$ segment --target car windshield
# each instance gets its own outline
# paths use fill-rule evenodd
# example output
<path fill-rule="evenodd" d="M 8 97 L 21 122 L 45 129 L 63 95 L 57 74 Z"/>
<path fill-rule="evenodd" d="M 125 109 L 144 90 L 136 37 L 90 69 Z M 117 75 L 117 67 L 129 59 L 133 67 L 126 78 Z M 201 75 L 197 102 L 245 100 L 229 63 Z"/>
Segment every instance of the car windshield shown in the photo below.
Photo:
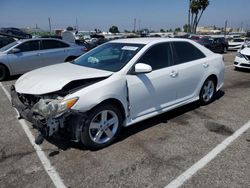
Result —
<path fill-rule="evenodd" d="M 16 45 L 17 44 L 19 43 L 16 41 L 15 41 L 11 43 L 1 48 L 0 47 L 0 52 L 3 52 Z"/>
<path fill-rule="evenodd" d="M 107 43 L 103 45 L 94 49 L 78 58 L 73 63 L 77 65 L 93 68 L 110 71 L 115 72 L 119 71 L 120 70 L 137 54 L 144 45 L 143 44 L 121 43 Z"/>
<path fill-rule="evenodd" d="M 233 39 L 233 42 L 244 42 L 244 39 Z"/>

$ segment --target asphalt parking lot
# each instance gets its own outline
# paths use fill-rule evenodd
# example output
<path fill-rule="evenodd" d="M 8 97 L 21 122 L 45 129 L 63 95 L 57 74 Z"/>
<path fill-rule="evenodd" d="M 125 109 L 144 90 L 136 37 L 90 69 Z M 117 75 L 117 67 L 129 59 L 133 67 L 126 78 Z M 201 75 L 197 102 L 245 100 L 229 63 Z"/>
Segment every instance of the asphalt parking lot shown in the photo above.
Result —
<path fill-rule="evenodd" d="M 217 94 L 214 102 L 206 106 L 201 106 L 197 103 L 193 103 L 129 127 L 123 130 L 119 140 L 114 144 L 104 149 L 96 151 L 87 150 L 79 144 L 63 142 L 57 139 L 46 141 L 41 147 L 51 164 L 55 168 L 66 187 L 164 187 L 206 155 L 224 140 L 232 135 L 250 120 L 250 71 L 235 71 L 232 63 L 236 52 L 229 52 L 224 55 L 226 68 L 224 86 Z M 2 88 L 0 88 L 0 181 L 0 187 L 55 187 L 55 183 L 45 171 L 44 166 L 17 119 L 17 115 Z M 196 173 L 181 186 L 185 187 L 250 187 L 250 162 L 249 158 L 250 150 L 250 129 L 233 142 L 214 159 Z M 15 83 L 17 76 L 1 83 L 8 92 L 11 85 Z M 29 126 L 31 132 L 35 135 L 36 131 Z M 52 174 L 58 174 L 52 170 Z"/>

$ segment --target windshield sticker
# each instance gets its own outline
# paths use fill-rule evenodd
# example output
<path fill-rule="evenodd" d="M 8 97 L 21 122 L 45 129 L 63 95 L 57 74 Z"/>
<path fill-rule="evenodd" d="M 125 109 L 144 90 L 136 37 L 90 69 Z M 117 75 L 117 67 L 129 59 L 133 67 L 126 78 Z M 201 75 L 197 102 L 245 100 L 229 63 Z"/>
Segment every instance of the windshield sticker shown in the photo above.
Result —
<path fill-rule="evenodd" d="M 95 57 L 90 56 L 87 61 L 90 63 L 95 64 L 97 64 L 101 61 Z"/>
<path fill-rule="evenodd" d="M 135 51 L 139 48 L 138 47 L 130 46 L 126 46 L 122 47 L 122 50 L 126 50 Z"/>

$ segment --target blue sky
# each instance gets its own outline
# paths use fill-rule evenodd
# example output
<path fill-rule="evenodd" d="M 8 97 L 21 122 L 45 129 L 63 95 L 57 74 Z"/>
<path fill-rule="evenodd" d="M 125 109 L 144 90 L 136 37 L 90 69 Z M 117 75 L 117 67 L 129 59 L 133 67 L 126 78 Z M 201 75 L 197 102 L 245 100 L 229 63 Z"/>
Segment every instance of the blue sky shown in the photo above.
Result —
<path fill-rule="evenodd" d="M 187 14 L 188 0 L 102 0 L 51 0 L 0 0 L 0 27 L 12 26 L 19 27 L 35 27 L 36 23 L 41 28 L 47 30 L 49 29 L 48 22 L 48 17 L 51 17 L 52 29 L 59 28 L 63 28 L 76 25 L 76 17 L 78 21 L 78 25 L 81 30 L 91 30 L 98 28 L 104 31 L 113 25 L 117 25 L 122 32 L 125 29 L 132 30 L 134 17 L 137 19 L 137 29 L 140 21 L 140 28 L 147 28 L 155 30 L 159 30 L 161 28 L 167 29 L 171 28 L 182 27 L 187 21 Z M 222 27 L 224 24 L 225 20 L 228 20 L 228 27 L 240 27 L 242 22 L 244 28 L 250 28 L 250 16 L 249 14 L 250 0 L 210 0 L 210 4 L 203 16 L 199 25 L 212 26 L 214 25 Z"/>

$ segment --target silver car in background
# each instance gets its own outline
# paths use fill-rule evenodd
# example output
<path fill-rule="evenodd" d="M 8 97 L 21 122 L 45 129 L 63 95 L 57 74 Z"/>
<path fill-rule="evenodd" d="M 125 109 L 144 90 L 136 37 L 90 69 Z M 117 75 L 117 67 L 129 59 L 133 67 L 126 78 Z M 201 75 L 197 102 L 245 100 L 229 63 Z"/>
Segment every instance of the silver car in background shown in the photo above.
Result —
<path fill-rule="evenodd" d="M 0 80 L 3 80 L 12 75 L 22 74 L 31 70 L 50 65 L 65 62 L 70 61 L 85 53 L 86 49 L 84 46 L 80 46 L 75 44 L 68 43 L 64 41 L 58 39 L 46 38 L 41 38 L 39 39 L 29 39 L 16 41 L 0 49 Z"/>

